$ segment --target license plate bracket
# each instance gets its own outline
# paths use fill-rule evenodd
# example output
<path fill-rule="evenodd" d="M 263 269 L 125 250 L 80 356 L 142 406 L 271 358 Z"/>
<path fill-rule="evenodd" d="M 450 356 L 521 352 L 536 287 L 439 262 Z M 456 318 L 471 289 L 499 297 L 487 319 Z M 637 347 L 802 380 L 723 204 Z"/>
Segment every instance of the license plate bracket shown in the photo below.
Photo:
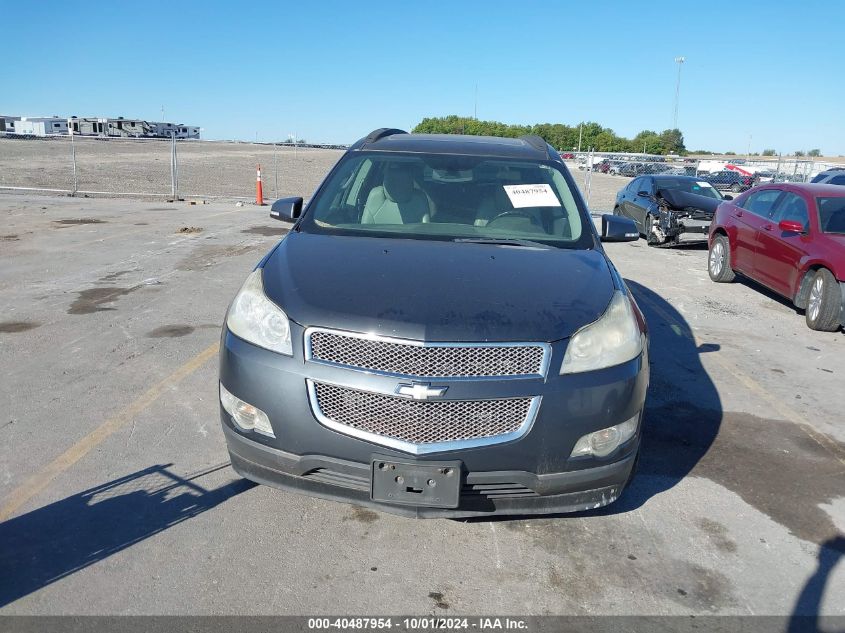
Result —
<path fill-rule="evenodd" d="M 459 504 L 461 483 L 461 461 L 435 462 L 406 462 L 390 458 L 375 458 L 371 462 L 371 499 L 378 502 L 431 507 L 457 508 Z"/>

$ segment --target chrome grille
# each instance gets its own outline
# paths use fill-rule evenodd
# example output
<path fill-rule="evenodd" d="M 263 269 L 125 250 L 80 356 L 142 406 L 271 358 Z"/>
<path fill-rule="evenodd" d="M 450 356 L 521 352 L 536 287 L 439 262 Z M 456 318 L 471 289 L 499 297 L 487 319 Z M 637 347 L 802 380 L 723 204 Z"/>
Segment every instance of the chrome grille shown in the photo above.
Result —
<path fill-rule="evenodd" d="M 499 377 L 544 376 L 548 362 L 548 345 L 535 343 L 499 344 L 458 344 L 422 343 L 312 329 L 307 335 L 307 358 L 318 362 L 382 373 L 420 377 Z"/>
<path fill-rule="evenodd" d="M 537 398 L 527 397 L 491 400 L 454 400 L 422 401 L 357 390 L 330 384 L 308 381 L 315 413 L 321 422 L 339 431 L 413 452 L 428 452 L 411 447 L 432 447 L 438 444 L 488 439 L 492 438 L 509 439 L 516 433 L 526 428 L 532 419 Z M 383 437 L 397 442 L 380 441 Z"/>

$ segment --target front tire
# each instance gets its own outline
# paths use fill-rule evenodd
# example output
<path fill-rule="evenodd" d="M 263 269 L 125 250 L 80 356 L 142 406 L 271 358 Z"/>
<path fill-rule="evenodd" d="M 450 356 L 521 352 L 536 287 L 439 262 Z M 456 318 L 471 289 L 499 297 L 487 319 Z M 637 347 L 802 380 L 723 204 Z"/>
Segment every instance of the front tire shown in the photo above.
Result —
<path fill-rule="evenodd" d="M 730 190 L 735 193 L 738 193 L 742 191 L 742 187 L 739 184 L 735 183 L 731 185 Z"/>
<path fill-rule="evenodd" d="M 841 294 L 836 280 L 830 271 L 826 269 L 819 269 L 815 274 L 812 283 L 805 316 L 807 326 L 811 329 L 819 331 L 833 332 L 838 330 L 840 326 Z"/>
<path fill-rule="evenodd" d="M 720 234 L 716 236 L 711 244 L 708 256 L 708 272 L 712 281 L 719 283 L 727 283 L 732 282 L 735 278 L 735 274 L 730 265 L 730 245 L 728 237 Z"/>

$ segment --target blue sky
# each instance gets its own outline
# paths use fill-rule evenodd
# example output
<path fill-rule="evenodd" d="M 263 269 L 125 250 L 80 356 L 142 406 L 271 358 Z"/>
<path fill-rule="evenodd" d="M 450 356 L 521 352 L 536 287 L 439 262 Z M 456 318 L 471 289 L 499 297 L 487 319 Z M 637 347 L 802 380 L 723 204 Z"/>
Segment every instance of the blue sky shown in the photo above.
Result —
<path fill-rule="evenodd" d="M 38 2 L 28 11 L 14 12 L 15 27 L 5 21 L 0 47 L 5 72 L 0 88 L 0 113 L 119 116 L 160 119 L 163 104 L 167 120 L 200 125 L 209 139 L 278 140 L 292 133 L 311 141 L 350 142 L 380 126 L 410 128 L 426 115 L 473 114 L 475 89 L 478 85 L 477 117 L 515 123 L 595 121 L 625 136 L 671 127 L 678 54 L 687 57 L 682 71 L 679 122 L 688 148 L 742 152 L 772 148 L 784 153 L 820 147 L 826 155 L 845 154 L 845 88 L 841 60 L 842 26 L 845 22 L 845 2 L 785 1 L 714 3 L 652 0 L 648 2 L 602 1 L 372 1 L 130 2 Z"/>

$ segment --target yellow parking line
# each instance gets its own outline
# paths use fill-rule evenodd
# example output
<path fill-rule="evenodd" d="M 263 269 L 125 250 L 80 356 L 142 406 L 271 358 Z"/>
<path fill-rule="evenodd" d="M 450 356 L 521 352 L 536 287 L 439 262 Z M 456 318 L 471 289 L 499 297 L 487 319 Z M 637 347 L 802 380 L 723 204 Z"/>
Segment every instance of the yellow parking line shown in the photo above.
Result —
<path fill-rule="evenodd" d="M 730 363 L 720 358 L 717 353 L 710 356 L 719 366 L 730 374 L 746 388 L 768 404 L 784 418 L 794 423 L 823 448 L 833 455 L 840 463 L 845 464 L 845 453 L 837 442 L 805 420 L 800 414 L 776 397 L 770 394 L 762 385 Z M 694 334 L 689 327 L 680 323 L 671 315 L 649 298 L 639 293 L 635 293 L 637 301 L 645 302 L 668 323 L 672 326 L 676 333 L 690 340 L 697 346 Z"/>
<path fill-rule="evenodd" d="M 45 489 L 53 479 L 76 463 L 104 440 L 151 405 L 168 390 L 196 371 L 219 351 L 219 343 L 216 342 L 189 360 L 168 376 L 150 388 L 124 409 L 92 431 L 28 479 L 8 496 L 0 509 L 0 521 L 4 521 L 10 517 L 24 504 Z"/>

